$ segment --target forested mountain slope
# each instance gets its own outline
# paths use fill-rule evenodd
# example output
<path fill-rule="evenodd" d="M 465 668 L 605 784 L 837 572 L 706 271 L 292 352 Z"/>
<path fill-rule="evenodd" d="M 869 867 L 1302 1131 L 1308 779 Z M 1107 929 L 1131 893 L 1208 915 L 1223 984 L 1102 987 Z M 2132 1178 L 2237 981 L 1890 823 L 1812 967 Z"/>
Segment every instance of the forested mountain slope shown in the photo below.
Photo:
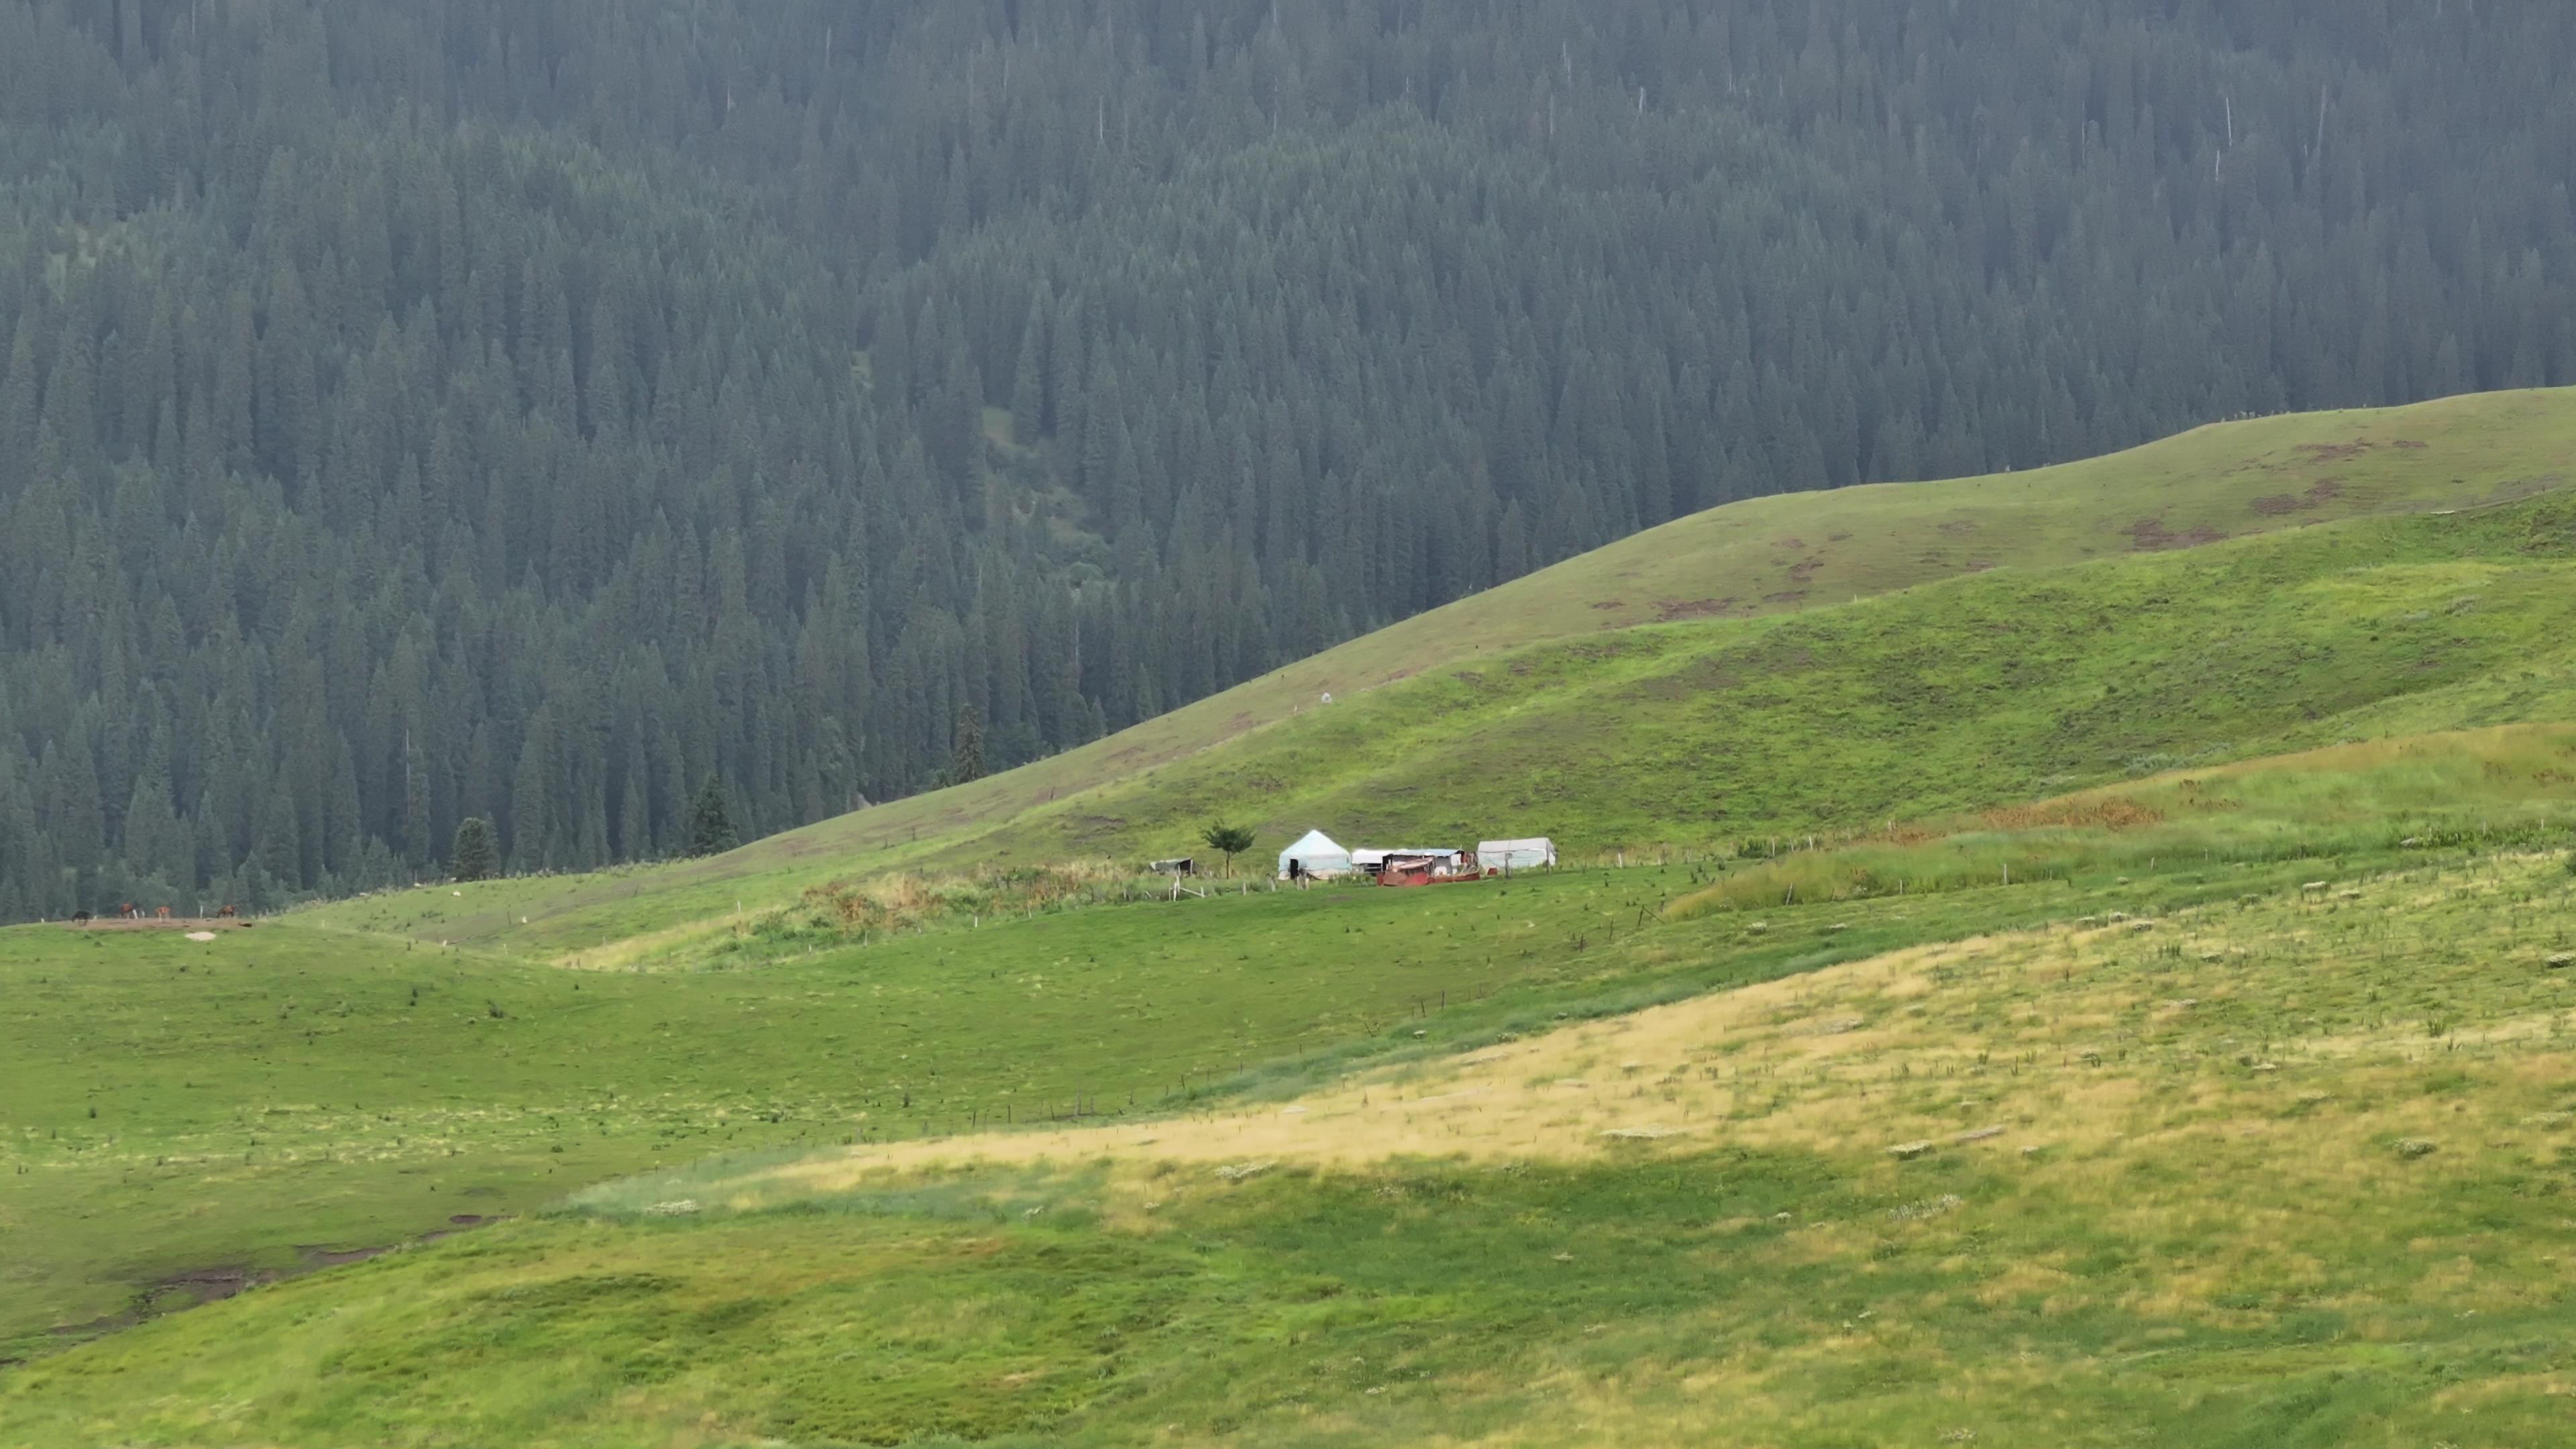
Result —
<path fill-rule="evenodd" d="M 491 814 L 517 867 L 579 867 L 673 851 L 697 784 L 719 775 L 755 834 L 932 784 L 970 714 L 999 766 L 1060 750 L 1644 526 L 1753 494 L 2044 464 L 2130 444 L 2213 417 L 2576 380 L 2575 100 L 2555 80 L 2576 28 L 2564 7 L 2059 0 L 2001 8 L 1803 0 L 1337 5 L 768 0 L 244 0 L 0 1 L 0 916 L 51 914 L 127 899 L 261 903 L 412 878 L 470 814 Z"/>

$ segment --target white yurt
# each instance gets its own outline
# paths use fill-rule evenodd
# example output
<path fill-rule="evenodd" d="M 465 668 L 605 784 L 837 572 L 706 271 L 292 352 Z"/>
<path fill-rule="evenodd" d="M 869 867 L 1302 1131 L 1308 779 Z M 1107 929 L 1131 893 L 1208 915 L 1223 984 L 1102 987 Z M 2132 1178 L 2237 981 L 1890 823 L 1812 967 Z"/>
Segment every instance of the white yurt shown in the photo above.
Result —
<path fill-rule="evenodd" d="M 1278 872 L 1280 879 L 1289 879 L 1291 860 L 1299 862 L 1305 874 L 1328 878 L 1350 874 L 1354 868 L 1350 852 L 1320 830 L 1312 830 L 1283 850 L 1279 855 Z"/>

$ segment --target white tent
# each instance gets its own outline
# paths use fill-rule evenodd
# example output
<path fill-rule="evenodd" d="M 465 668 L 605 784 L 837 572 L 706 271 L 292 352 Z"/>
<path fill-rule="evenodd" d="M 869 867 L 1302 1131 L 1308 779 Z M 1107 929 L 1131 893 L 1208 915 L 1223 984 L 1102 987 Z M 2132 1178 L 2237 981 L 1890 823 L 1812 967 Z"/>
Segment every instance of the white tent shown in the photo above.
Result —
<path fill-rule="evenodd" d="M 1556 866 L 1557 852 L 1550 838 L 1532 838 L 1516 840 L 1481 841 L 1476 851 L 1478 863 L 1483 867 L 1522 870 Z"/>
<path fill-rule="evenodd" d="M 1298 861 L 1306 874 L 1324 877 L 1347 875 L 1354 870 L 1350 852 L 1319 830 L 1312 830 L 1281 852 L 1278 864 L 1279 878 L 1288 878 L 1291 860 Z"/>

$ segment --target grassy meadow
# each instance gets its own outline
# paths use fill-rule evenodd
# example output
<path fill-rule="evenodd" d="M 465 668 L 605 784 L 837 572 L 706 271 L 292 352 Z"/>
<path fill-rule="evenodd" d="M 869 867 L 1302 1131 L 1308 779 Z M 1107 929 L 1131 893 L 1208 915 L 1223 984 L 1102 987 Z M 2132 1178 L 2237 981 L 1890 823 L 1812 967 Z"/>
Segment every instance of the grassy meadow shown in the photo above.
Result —
<path fill-rule="evenodd" d="M 1481 887 L 1402 892 L 1348 887 L 1091 905 L 1068 898 L 1018 914 L 857 941 L 783 917 L 751 922 L 690 969 L 561 967 L 279 923 L 195 943 L 176 933 L 25 928 L 0 934 L 0 1048 L 27 1067 L 11 1100 L 0 1224 L 34 1247 L 1 1266 L 0 1343 L 34 1357 L 201 1297 L 451 1228 L 453 1219 L 528 1214 L 596 1182 L 730 1153 L 849 1141 L 938 1140 L 997 1125 L 1153 1115 L 1248 1094 L 1273 1100 L 1372 1061 L 1442 1057 L 1569 1019 L 1602 1017 L 1917 946 L 2109 909 L 2292 891 L 2337 864 L 2566 838 L 2576 819 L 2576 729 L 2531 727 L 2334 750 L 2321 757 L 2136 782 L 2102 826 L 2101 794 L 2067 797 L 2010 830 L 1977 818 L 1770 861 L 1639 860 L 1627 870 L 1570 870 Z M 1894 890 L 1825 889 L 1814 882 L 1859 879 L 1858 865 Z M 1994 862 L 2022 864 L 2009 887 Z"/>
<path fill-rule="evenodd" d="M 2534 1444 L 2554 1438 L 2573 1386 L 2566 1202 L 2576 1186 L 2576 985 L 2551 960 L 2576 950 L 2576 881 L 2562 852 L 2442 852 L 2348 867 L 2315 892 L 2238 865 L 2086 893 L 2027 887 L 2028 900 L 2132 907 L 1867 956 L 1640 1011 L 1491 1036 L 1473 1050 L 1382 1062 L 1289 1096 L 1228 1099 L 1160 1117 L 718 1160 L 578 1194 L 564 1209 L 166 1318 L 0 1380 L 0 1435 L 10 1442 L 171 1444 L 1590 1443 L 2173 1445 Z M 1649 928 L 1656 946 L 1718 954 L 1922 925 L 1900 914 L 1996 905 L 2001 888 Z"/>
<path fill-rule="evenodd" d="M 1564 878 L 1513 889 L 1523 922 L 1480 921 L 1481 901 L 1356 890 L 1123 905 L 787 956 L 753 969 L 660 973 L 577 971 L 278 924 L 196 943 L 175 932 L 0 931 L 0 1056 L 13 1063 L 0 1177 L 0 1228 L 16 1246 L 0 1264 L 0 1349 L 24 1358 L 229 1286 L 449 1228 L 452 1218 L 524 1213 L 602 1178 L 739 1149 L 871 1135 L 959 1131 L 983 1121 L 1138 1110 L 1212 1087 L 1259 1063 L 1331 1053 L 1452 1000 L 1545 988 L 1586 969 L 1552 948 L 1661 905 L 1652 882 Z"/>
<path fill-rule="evenodd" d="M 378 895 L 213 934 L 24 926 L 0 945 L 0 1445 L 799 1446 L 982 1444 L 2526 1445 L 2565 1437 L 2576 1101 L 2576 494 L 2576 393 L 2232 424 L 2067 470 L 1732 506 L 1571 562 L 1059 759 L 688 864 Z M 1280 891 L 1262 876 L 1280 843 L 1316 823 L 1348 840 L 1552 833 L 1569 867 L 1470 887 Z M 1264 827 L 1239 876 L 1182 898 L 1130 872 L 1222 815 Z"/>

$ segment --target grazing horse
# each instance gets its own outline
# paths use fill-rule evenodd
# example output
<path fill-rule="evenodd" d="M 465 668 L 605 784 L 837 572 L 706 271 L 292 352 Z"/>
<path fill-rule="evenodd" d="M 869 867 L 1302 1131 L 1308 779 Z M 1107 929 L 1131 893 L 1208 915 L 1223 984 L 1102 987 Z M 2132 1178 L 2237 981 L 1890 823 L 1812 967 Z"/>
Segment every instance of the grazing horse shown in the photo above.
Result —
<path fill-rule="evenodd" d="M 157 909 L 155 916 L 156 920 L 166 921 L 172 919 L 172 908 L 166 905 Z"/>
<path fill-rule="evenodd" d="M 228 904 L 221 907 L 217 913 L 218 919 L 230 919 L 239 917 L 239 910 L 236 905 Z"/>
<path fill-rule="evenodd" d="M 121 917 L 128 919 L 140 918 L 140 911 L 133 903 L 125 903 L 120 906 L 119 913 Z"/>
<path fill-rule="evenodd" d="M 75 913 L 71 919 L 74 924 L 89 924 L 93 918 L 89 911 L 84 910 Z"/>

